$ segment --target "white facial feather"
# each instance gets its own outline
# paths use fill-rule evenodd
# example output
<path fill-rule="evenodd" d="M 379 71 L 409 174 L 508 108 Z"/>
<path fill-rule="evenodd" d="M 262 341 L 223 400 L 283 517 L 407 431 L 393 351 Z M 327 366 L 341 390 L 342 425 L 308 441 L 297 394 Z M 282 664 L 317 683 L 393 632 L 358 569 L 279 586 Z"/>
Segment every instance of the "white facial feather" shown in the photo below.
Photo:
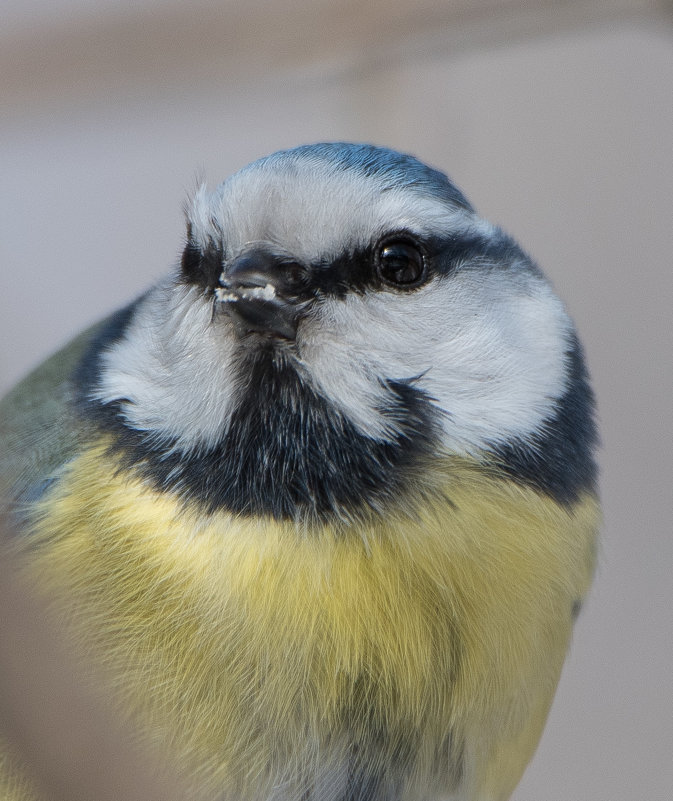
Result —
<path fill-rule="evenodd" d="M 231 377 L 231 359 L 235 343 L 231 334 L 223 337 L 220 327 L 212 325 L 212 303 L 198 289 L 181 285 L 170 279 L 153 289 L 142 301 L 124 337 L 112 346 L 102 359 L 103 370 L 95 397 L 105 402 L 123 399 L 122 412 L 133 427 L 153 433 L 159 439 L 169 441 L 176 440 L 182 450 L 195 450 L 217 441 L 224 431 L 233 406 L 232 401 L 234 387 Z"/>
<path fill-rule="evenodd" d="M 251 166 L 230 177 L 210 196 L 202 186 L 194 197 L 189 215 L 197 242 L 205 248 L 211 240 L 224 240 L 226 257 L 231 258 L 256 242 L 266 242 L 308 263 L 318 258 L 341 255 L 346 248 L 368 245 L 386 232 L 404 229 L 423 234 L 450 229 L 463 230 L 468 223 L 475 228 L 481 227 L 483 221 L 464 210 L 408 189 L 397 188 L 381 190 L 380 183 L 372 179 L 367 180 L 352 171 L 337 171 L 322 165 L 319 171 L 309 165 L 292 164 L 283 170 Z"/>
<path fill-rule="evenodd" d="M 345 301 L 333 300 L 317 322 L 308 321 L 299 338 L 302 362 L 322 394 L 326 396 L 362 430 L 375 437 L 386 438 L 395 432 L 391 421 L 380 412 L 385 396 L 382 380 L 414 381 L 414 386 L 426 392 L 440 413 L 445 449 L 459 454 L 476 453 L 488 443 L 503 443 L 534 432 L 551 413 L 555 402 L 566 387 L 565 352 L 570 325 L 562 306 L 542 279 L 532 275 L 512 277 L 496 271 L 467 270 L 431 282 L 428 286 L 409 294 L 385 292 L 349 296 Z"/>
<path fill-rule="evenodd" d="M 437 410 L 447 452 L 466 454 L 536 432 L 566 388 L 566 352 L 572 325 L 547 282 L 527 265 L 467 264 L 415 291 L 380 290 L 321 300 L 299 324 L 295 346 L 286 350 L 303 379 L 368 435 L 382 440 L 395 436 L 396 421 L 382 413 L 388 381 L 414 381 L 431 399 Z M 406 230 L 422 235 L 475 232 L 492 236 L 494 228 L 469 211 L 413 189 L 385 189 L 373 177 L 308 162 L 304 164 L 251 166 L 229 178 L 211 196 L 201 187 L 188 210 L 194 240 L 204 248 L 212 241 L 224 243 L 225 259 L 232 258 L 254 242 L 265 242 L 307 263 L 328 260 L 353 248 L 366 248 L 386 233 Z M 212 315 L 212 298 L 170 280 L 148 294 L 123 338 L 104 356 L 104 369 L 96 396 L 105 401 L 126 398 L 122 410 L 131 424 L 188 451 L 210 446 L 220 440 L 236 402 L 238 381 L 233 372 L 233 357 L 240 344 L 226 315 Z"/>

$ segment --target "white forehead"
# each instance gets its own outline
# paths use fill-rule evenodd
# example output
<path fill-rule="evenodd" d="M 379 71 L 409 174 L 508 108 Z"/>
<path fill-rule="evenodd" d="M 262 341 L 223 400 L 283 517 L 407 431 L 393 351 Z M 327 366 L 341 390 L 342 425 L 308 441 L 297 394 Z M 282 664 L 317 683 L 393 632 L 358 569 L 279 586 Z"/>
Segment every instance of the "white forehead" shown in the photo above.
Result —
<path fill-rule="evenodd" d="M 367 246 L 387 233 L 403 229 L 421 235 L 440 234 L 467 227 L 480 227 L 481 221 L 470 211 L 412 186 L 393 186 L 381 176 L 365 174 L 353 168 L 338 167 L 328 161 L 304 159 L 290 162 L 258 162 L 233 175 L 210 194 L 203 186 L 196 193 L 188 210 L 193 236 L 197 243 L 205 247 L 209 241 L 223 242 L 226 256 L 234 255 L 252 243 L 267 242 L 307 262 L 340 254 L 349 249 Z"/>

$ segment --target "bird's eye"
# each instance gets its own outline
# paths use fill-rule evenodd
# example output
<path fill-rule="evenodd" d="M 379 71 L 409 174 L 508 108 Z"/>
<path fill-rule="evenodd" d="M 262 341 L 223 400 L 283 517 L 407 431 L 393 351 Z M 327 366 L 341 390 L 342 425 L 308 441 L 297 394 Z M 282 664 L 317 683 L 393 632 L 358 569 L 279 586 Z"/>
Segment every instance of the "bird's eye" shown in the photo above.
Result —
<path fill-rule="evenodd" d="M 385 283 L 399 288 L 410 289 L 420 285 L 426 276 L 426 266 L 423 254 L 416 244 L 406 239 L 389 239 L 379 245 L 376 256 L 376 268 L 380 278 Z"/>

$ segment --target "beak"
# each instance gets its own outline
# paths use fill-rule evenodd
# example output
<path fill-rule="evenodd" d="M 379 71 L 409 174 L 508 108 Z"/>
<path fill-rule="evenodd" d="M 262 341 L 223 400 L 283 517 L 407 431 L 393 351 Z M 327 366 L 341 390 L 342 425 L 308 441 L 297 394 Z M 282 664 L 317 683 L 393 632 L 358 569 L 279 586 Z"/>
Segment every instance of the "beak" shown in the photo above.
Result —
<path fill-rule="evenodd" d="M 254 249 L 239 255 L 226 266 L 220 278 L 221 288 L 216 289 L 216 297 L 233 321 L 237 334 L 243 336 L 255 332 L 286 340 L 294 340 L 296 336 L 299 314 L 304 304 L 300 296 L 308 281 L 308 270 L 294 261 L 289 261 L 264 250 Z"/>

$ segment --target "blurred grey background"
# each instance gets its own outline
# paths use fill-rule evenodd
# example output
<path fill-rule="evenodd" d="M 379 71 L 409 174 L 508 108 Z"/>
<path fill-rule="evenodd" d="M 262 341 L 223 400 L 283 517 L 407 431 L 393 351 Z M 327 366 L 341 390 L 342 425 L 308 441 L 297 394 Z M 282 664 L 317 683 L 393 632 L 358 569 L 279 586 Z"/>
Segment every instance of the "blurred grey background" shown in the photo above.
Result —
<path fill-rule="evenodd" d="M 4 0 L 0 28 L 1 197 L 0 202 L 0 391 L 84 326 L 138 294 L 177 260 L 183 237 L 181 203 L 202 176 L 213 186 L 242 164 L 280 147 L 326 139 L 369 141 L 409 151 L 449 173 L 482 213 L 514 234 L 551 277 L 581 330 L 600 405 L 605 522 L 599 571 L 590 602 L 582 615 L 541 747 L 513 798 L 517 801 L 668 801 L 673 797 L 673 502 L 672 479 L 673 223 L 673 4 L 642 1 L 393 0 L 362 3 L 349 0 L 191 0 Z"/>

